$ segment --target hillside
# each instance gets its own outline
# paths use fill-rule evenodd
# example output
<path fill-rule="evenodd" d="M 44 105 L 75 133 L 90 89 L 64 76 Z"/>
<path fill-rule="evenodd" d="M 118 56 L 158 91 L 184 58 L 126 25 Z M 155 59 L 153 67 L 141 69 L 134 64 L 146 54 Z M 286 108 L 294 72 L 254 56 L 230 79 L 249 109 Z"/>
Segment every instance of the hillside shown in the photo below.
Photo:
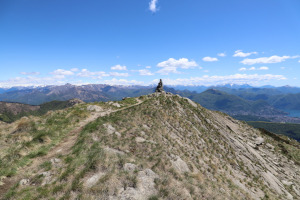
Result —
<path fill-rule="evenodd" d="M 271 99 L 271 102 L 274 107 L 284 110 L 295 111 L 300 111 L 300 93 L 296 93 L 298 94 L 289 94 L 275 97 Z"/>
<path fill-rule="evenodd" d="M 49 111 L 57 110 L 67 108 L 72 106 L 78 103 L 83 103 L 81 100 L 77 99 L 71 99 L 67 101 L 53 101 L 45 103 L 42 104 L 37 106 L 33 105 L 24 104 L 18 103 L 4 102 L 0 102 L 0 121 L 8 122 L 9 123 L 21 118 L 22 117 L 32 115 L 36 115 L 38 116 L 46 114 Z"/>
<path fill-rule="evenodd" d="M 199 103 L 204 107 L 209 109 L 221 111 L 231 115 L 250 115 L 255 116 L 266 117 L 278 115 L 284 115 L 284 112 L 276 109 L 270 105 L 266 102 L 261 100 L 255 101 L 246 100 L 234 95 L 228 94 L 224 92 L 213 89 L 209 89 L 199 94 L 197 93 L 191 95 L 188 97 Z"/>
<path fill-rule="evenodd" d="M 261 121 L 249 121 L 247 123 L 256 128 L 262 128 L 274 133 L 278 134 L 285 135 L 298 141 L 299 143 L 300 141 L 300 124 L 284 123 L 263 122 Z"/>
<path fill-rule="evenodd" d="M 3 199 L 151 199 L 294 199 L 300 199 L 300 170 L 300 157 L 299 142 L 283 137 L 274 137 L 270 134 L 253 128 L 245 123 L 235 120 L 229 116 L 220 112 L 212 111 L 206 109 L 188 99 L 176 95 L 155 93 L 137 98 L 131 98 L 118 102 L 79 104 L 64 110 L 49 112 L 44 117 L 34 117 L 24 118 L 11 124 L 0 124 L 0 175 L 1 179 L 0 194 Z"/>

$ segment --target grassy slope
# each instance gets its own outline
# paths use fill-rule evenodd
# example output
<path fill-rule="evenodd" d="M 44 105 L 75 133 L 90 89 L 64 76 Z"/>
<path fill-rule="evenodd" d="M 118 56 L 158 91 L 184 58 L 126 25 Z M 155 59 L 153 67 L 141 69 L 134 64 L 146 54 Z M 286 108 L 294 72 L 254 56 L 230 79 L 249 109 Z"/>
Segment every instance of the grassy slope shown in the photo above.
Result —
<path fill-rule="evenodd" d="M 97 119 L 84 127 L 70 153 L 66 155 L 58 154 L 57 157 L 62 160 L 63 167 L 56 167 L 49 161 L 42 162 L 35 171 L 30 172 L 26 175 L 35 185 L 25 186 L 15 185 L 6 195 L 6 199 L 69 199 L 75 196 L 79 199 L 92 199 L 98 197 L 106 198 L 115 194 L 119 187 L 136 187 L 137 181 L 137 174 L 140 169 L 150 168 L 160 176 L 155 181 L 158 194 L 150 199 L 187 199 L 187 192 L 192 198 L 215 199 L 251 199 L 251 197 L 233 183 L 230 178 L 232 171 L 231 166 L 241 168 L 245 173 L 249 173 L 242 163 L 236 156 L 234 151 L 222 138 L 217 129 L 209 121 L 211 113 L 202 107 L 194 108 L 185 100 L 174 96 L 168 99 L 161 97 L 147 99 L 142 97 L 143 103 L 139 105 Z M 59 143 L 67 132 L 88 114 L 85 109 L 86 105 L 82 105 L 59 112 L 55 112 L 37 121 L 31 121 L 26 133 L 35 138 L 29 142 L 20 142 L 18 146 L 8 147 L 1 156 L 1 171 L 0 176 L 18 176 L 18 167 L 30 166 L 32 159 L 43 156 L 55 144 Z M 197 173 L 180 173 L 173 168 L 170 159 L 170 155 L 178 155 L 187 162 L 189 169 L 193 171 L 197 169 Z M 267 193 L 265 197 L 276 198 L 263 184 L 259 178 L 249 174 L 242 181 L 250 187 L 260 188 Z M 94 186 L 88 189 L 82 186 L 87 177 L 100 171 L 105 174 Z M 55 176 L 54 181 L 49 184 L 42 186 L 43 176 L 38 174 L 42 171 L 51 171 Z M 135 164 L 139 167 L 132 174 L 123 170 L 124 164 L 129 162 Z M 115 134 L 108 134 L 106 127 L 108 123 L 121 134 L 120 138 Z M 31 147 L 24 157 L 19 152 L 26 146 Z M 133 99 L 124 100 L 125 107 L 137 102 Z M 105 151 L 108 146 L 123 153 L 112 153 Z M 136 142 L 136 137 L 142 137 L 147 140 L 142 143 Z M 173 137 L 181 137 L 182 145 Z M 106 108 L 107 104 L 103 103 L 99 106 Z M 49 137 L 51 142 L 46 142 L 45 137 Z M 201 119 L 201 123 L 195 119 Z M 226 191 L 224 194 L 220 188 Z"/>

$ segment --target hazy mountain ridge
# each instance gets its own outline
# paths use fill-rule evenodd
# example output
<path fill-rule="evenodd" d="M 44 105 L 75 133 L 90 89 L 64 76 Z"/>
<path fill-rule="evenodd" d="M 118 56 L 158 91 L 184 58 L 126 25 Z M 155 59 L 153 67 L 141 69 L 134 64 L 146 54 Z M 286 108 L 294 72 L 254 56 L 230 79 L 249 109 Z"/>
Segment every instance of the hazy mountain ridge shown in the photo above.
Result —
<path fill-rule="evenodd" d="M 300 197 L 299 189 L 299 143 L 279 135 L 280 141 L 222 113 L 208 110 L 186 98 L 170 94 L 152 94 L 137 98 L 132 98 L 119 102 L 80 104 L 64 110 L 51 112 L 42 117 L 34 117 L 24 118 L 12 124 L 2 124 L 0 130 L 0 141 L 2 148 L 0 152 L 0 173 L 2 184 L 0 188 L 0 193 L 4 199 L 73 199 L 77 198 L 90 199 L 169 199 L 259 199 L 263 198 L 276 199 L 296 199 Z"/>

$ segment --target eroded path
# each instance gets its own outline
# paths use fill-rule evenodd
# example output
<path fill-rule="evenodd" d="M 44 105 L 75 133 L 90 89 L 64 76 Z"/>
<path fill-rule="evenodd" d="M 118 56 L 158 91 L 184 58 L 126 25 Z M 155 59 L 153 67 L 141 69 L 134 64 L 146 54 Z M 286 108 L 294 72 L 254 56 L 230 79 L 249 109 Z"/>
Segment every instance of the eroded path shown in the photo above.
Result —
<path fill-rule="evenodd" d="M 143 103 L 143 101 L 136 99 L 138 103 L 122 108 L 114 110 L 110 109 L 101 111 L 91 111 L 91 115 L 87 118 L 84 120 L 80 121 L 76 128 L 75 128 L 65 135 L 63 139 L 55 146 L 51 149 L 49 151 L 46 155 L 32 160 L 32 163 L 27 166 L 23 168 L 18 170 L 18 175 L 12 177 L 8 177 L 3 180 L 3 185 L 0 185 L 0 198 L 1 200 L 11 187 L 17 183 L 23 178 L 22 174 L 28 174 L 28 172 L 33 172 L 40 165 L 46 161 L 50 161 L 52 158 L 56 158 L 59 155 L 65 155 L 69 153 L 70 153 L 71 149 L 75 144 L 79 135 L 82 130 L 87 124 L 96 120 L 97 118 L 106 116 L 112 113 L 120 111 L 125 110 Z"/>

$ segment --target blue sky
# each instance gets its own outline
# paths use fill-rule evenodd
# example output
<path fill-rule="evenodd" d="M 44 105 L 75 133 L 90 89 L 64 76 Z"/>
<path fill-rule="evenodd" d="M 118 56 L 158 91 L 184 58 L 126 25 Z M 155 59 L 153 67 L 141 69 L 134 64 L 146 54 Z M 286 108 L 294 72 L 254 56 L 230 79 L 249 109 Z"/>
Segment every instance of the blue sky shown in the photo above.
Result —
<path fill-rule="evenodd" d="M 116 84 L 137 84 L 146 85 L 157 82 L 160 77 L 168 84 L 214 85 L 227 83 L 259 85 L 269 84 L 278 86 L 285 85 L 300 86 L 299 74 L 300 72 L 300 0 L 211 0 L 207 1 L 197 0 L 56 0 L 0 0 L 0 65 L 1 69 L 0 78 L 0 87 L 37 85 L 60 84 L 70 83 L 75 84 L 97 83 Z"/>

